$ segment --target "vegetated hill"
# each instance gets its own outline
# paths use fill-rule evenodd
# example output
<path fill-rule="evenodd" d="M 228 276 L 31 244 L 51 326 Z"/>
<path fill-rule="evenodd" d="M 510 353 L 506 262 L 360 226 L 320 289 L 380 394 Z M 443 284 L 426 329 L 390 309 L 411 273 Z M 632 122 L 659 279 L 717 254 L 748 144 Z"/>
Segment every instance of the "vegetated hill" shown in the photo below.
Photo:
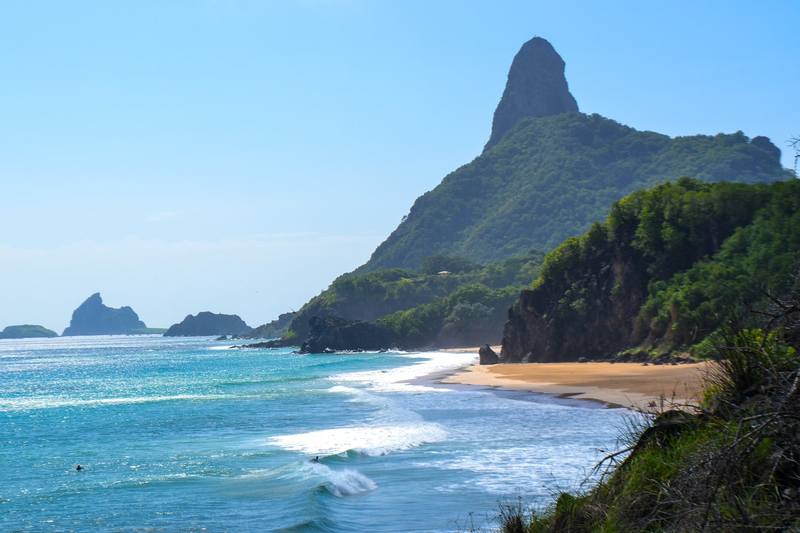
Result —
<path fill-rule="evenodd" d="M 700 356 L 717 330 L 746 303 L 756 301 L 764 290 L 778 291 L 800 260 L 800 181 L 793 180 L 771 184 L 750 185 L 729 183 L 710 184 L 686 178 L 632 194 L 614 204 L 606 223 L 597 223 L 581 237 L 571 238 L 546 256 L 541 273 L 532 289 L 524 290 L 511 310 L 504 334 L 501 362 L 570 360 L 580 357 L 608 357 L 630 349 L 660 353 L 691 348 Z"/>
<path fill-rule="evenodd" d="M 800 438 L 800 388 L 800 278 L 793 291 L 743 318 L 743 324 L 726 328 L 725 338 L 709 349 L 720 361 L 708 379 L 703 404 L 697 410 L 668 410 L 654 416 L 625 436 L 628 446 L 609 456 L 605 465 L 611 467 L 598 485 L 582 494 L 562 493 L 546 512 L 529 512 L 520 504 L 503 506 L 501 530 L 510 533 L 584 533 L 607 531 L 689 532 L 800 531 Z"/>
<path fill-rule="evenodd" d="M 729 180 L 751 183 L 786 179 L 790 174 L 780 165 L 780 151 L 765 137 L 749 138 L 742 133 L 680 137 L 674 138 L 648 131 L 639 131 L 598 115 L 580 114 L 566 83 L 563 60 L 546 40 L 535 38 L 523 46 L 512 63 L 504 93 L 495 113 L 491 137 L 482 155 L 446 176 L 438 186 L 418 198 L 398 228 L 377 248 L 360 272 L 391 268 L 416 269 L 426 257 L 436 254 L 460 256 L 481 263 L 506 258 L 530 249 L 547 250 L 588 229 L 593 222 L 604 219 L 613 202 L 634 191 L 688 175 L 709 182 Z"/>
<path fill-rule="evenodd" d="M 57 333 L 40 325 L 12 325 L 4 328 L 0 333 L 0 339 L 40 338 L 57 337 Z"/>
<path fill-rule="evenodd" d="M 252 329 L 237 315 L 217 314 L 205 311 L 207 312 L 201 312 L 196 315 L 188 315 L 179 323 L 172 325 L 163 335 L 167 337 L 188 336 L 240 335 L 249 333 Z"/>
<path fill-rule="evenodd" d="M 428 256 L 437 253 L 457 255 L 479 262 L 501 259 L 531 248 L 549 250 L 567 238 L 581 233 L 606 216 L 613 202 L 634 191 L 683 176 L 692 176 L 705 181 L 769 182 L 788 178 L 791 174 L 780 166 L 780 152 L 764 136 L 750 140 L 742 133 L 672 138 L 652 132 L 641 132 L 600 116 L 572 113 L 546 117 L 523 119 L 503 139 L 472 162 L 447 176 L 439 186 L 417 199 L 405 220 L 376 250 L 361 272 L 390 267 L 415 268 Z"/>
<path fill-rule="evenodd" d="M 63 332 L 63 336 L 88 335 L 134 334 L 148 333 L 148 329 L 131 307 L 112 308 L 104 305 L 100 293 L 95 293 L 85 300 L 73 313 L 70 324 Z"/>
<path fill-rule="evenodd" d="M 481 266 L 458 257 L 442 256 L 432 256 L 426 260 L 419 271 L 391 269 L 361 274 L 357 273 L 346 274 L 336 279 L 327 289 L 304 305 L 293 317 L 287 338 L 302 342 L 310 334 L 310 320 L 314 317 L 335 317 L 353 321 L 373 321 L 399 311 L 406 310 L 450 296 L 465 286 L 478 285 L 490 291 L 512 286 L 514 293 L 522 287 L 530 284 L 537 275 L 543 254 L 532 250 L 528 254 Z M 501 329 L 495 328 L 498 335 Z"/>

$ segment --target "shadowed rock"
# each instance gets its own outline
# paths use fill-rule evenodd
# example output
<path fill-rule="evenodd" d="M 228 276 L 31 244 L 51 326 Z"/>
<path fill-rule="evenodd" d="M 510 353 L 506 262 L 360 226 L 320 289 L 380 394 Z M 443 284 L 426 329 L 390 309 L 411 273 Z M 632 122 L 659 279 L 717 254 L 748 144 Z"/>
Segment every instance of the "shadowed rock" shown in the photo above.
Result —
<path fill-rule="evenodd" d="M 237 336 L 247 334 L 253 330 L 237 315 L 216 314 L 209 312 L 201 312 L 196 315 L 187 315 L 183 321 L 177 324 L 172 325 L 164 334 L 164 336 L 172 337 L 179 336 L 199 336 L 228 335 Z"/>
<path fill-rule="evenodd" d="M 131 307 L 112 308 L 104 305 L 100 293 L 95 293 L 82 303 L 73 313 L 70 325 L 63 331 L 63 336 L 127 334 L 141 332 L 146 329 L 145 323 L 141 321 Z"/>
<path fill-rule="evenodd" d="M 489 148 L 495 144 L 521 119 L 529 117 L 540 117 L 578 111 L 578 105 L 569 90 L 565 74 L 565 62 L 546 39 L 535 37 L 523 45 L 513 60 L 503 95 L 495 111 L 490 139 L 487 143 L 485 149 Z"/>

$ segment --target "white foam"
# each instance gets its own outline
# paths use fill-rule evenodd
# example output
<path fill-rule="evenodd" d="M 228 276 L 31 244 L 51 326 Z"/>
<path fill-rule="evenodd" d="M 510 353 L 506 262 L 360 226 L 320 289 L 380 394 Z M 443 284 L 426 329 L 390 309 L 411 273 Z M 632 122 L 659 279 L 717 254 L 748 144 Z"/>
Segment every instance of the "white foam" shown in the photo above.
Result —
<path fill-rule="evenodd" d="M 385 455 L 394 451 L 406 450 L 426 443 L 437 442 L 445 439 L 447 434 L 438 424 L 422 422 L 397 425 L 354 426 L 321 430 L 302 433 L 270 437 L 269 442 L 282 448 L 310 455 L 332 455 L 351 451 L 371 456 Z"/>
<path fill-rule="evenodd" d="M 297 463 L 286 464 L 277 468 L 267 469 L 257 469 L 238 476 L 241 479 L 266 479 L 278 484 L 282 487 L 290 487 L 298 484 L 322 487 L 333 495 L 339 497 L 349 496 L 373 490 L 378 486 L 373 480 L 353 469 L 346 468 L 340 470 L 331 468 L 325 464 L 305 461 L 298 466 Z"/>
<path fill-rule="evenodd" d="M 334 496 L 341 497 L 354 495 L 376 489 L 377 485 L 374 481 L 357 471 L 352 469 L 335 470 L 321 463 L 310 463 L 315 473 L 321 476 L 326 480 L 322 485 Z"/>
<path fill-rule="evenodd" d="M 410 383 L 410 382 L 429 375 L 453 371 L 473 363 L 478 359 L 475 354 L 462 353 L 425 352 L 425 353 L 410 354 L 402 353 L 397 357 L 422 358 L 425 359 L 414 364 L 386 370 L 380 370 L 337 374 L 330 377 L 332 381 L 354 383 L 364 385 L 370 390 L 381 392 L 446 392 L 450 390 L 442 387 L 433 387 Z"/>
<path fill-rule="evenodd" d="M 167 401 L 196 400 L 212 400 L 224 398 L 224 395 L 206 395 L 181 394 L 169 396 L 148 396 L 82 399 L 76 399 L 56 397 L 33 397 L 18 399 L 0 398 L 0 411 L 12 411 L 69 407 L 77 407 L 111 405 L 132 404 Z"/>

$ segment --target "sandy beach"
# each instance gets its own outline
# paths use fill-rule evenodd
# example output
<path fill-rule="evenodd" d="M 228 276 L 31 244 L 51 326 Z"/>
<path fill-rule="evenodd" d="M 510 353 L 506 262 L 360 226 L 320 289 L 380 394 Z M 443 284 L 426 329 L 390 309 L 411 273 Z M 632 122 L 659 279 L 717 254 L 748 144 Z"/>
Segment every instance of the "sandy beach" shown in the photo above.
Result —
<path fill-rule="evenodd" d="M 539 363 L 521 364 L 475 365 L 443 379 L 442 383 L 448 383 L 531 391 L 576 399 L 592 400 L 612 405 L 647 411 L 661 408 L 662 398 L 668 402 L 678 404 L 696 404 L 702 394 L 702 380 L 708 369 L 708 363 L 674 365 L 644 365 L 637 363 L 622 363 L 590 362 L 586 363 Z"/>

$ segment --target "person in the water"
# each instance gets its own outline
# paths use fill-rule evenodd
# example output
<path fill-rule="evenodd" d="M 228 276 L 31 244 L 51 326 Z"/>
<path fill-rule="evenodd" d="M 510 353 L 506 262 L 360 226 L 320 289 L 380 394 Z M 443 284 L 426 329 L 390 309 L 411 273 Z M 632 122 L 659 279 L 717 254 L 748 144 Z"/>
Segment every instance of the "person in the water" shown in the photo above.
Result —
<path fill-rule="evenodd" d="M 319 456 L 315 456 L 315 458 L 310 461 L 313 463 L 320 463 Z"/>
<path fill-rule="evenodd" d="M 76 471 L 82 471 L 83 469 L 83 467 L 79 464 L 75 467 Z"/>

